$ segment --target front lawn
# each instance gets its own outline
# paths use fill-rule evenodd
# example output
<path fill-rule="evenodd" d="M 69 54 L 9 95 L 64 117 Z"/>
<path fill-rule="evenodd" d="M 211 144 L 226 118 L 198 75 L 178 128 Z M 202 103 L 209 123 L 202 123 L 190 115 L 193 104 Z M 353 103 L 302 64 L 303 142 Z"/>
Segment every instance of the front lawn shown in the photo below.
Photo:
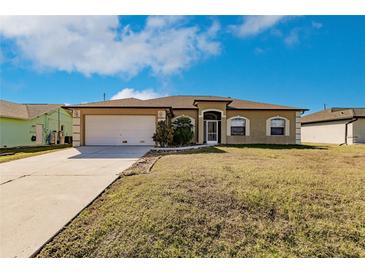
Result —
<path fill-rule="evenodd" d="M 39 155 L 53 151 L 59 149 L 67 148 L 72 146 L 68 144 L 64 144 L 66 145 L 56 145 L 44 146 L 28 147 L 6 148 L 0 148 L 0 163 L 8 162 L 14 160 L 16 160 L 33 156 Z"/>
<path fill-rule="evenodd" d="M 158 160 L 149 174 L 140 174 L 124 177 L 112 186 L 58 235 L 40 251 L 38 257 L 365 257 L 365 145 L 350 146 L 292 146 L 221 146 L 190 153 L 166 154 Z"/>

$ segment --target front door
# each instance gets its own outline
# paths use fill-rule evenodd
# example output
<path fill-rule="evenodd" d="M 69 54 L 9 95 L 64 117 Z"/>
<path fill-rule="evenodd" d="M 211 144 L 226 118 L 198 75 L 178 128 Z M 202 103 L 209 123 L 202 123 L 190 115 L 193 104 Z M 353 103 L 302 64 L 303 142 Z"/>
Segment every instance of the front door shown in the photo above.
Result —
<path fill-rule="evenodd" d="M 218 121 L 208 121 L 210 120 L 206 121 L 206 143 L 209 144 L 217 144 L 218 142 Z"/>

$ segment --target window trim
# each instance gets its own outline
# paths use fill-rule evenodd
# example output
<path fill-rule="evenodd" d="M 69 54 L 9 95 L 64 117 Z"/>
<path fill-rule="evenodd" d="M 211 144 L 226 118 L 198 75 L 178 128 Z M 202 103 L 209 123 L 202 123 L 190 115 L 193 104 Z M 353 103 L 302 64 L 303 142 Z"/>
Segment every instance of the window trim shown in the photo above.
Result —
<path fill-rule="evenodd" d="M 221 119 L 222 121 L 225 116 L 226 118 L 226 113 L 220 109 L 204 109 L 200 111 L 199 112 L 199 118 L 203 118 L 204 120 L 204 113 L 206 112 L 210 112 L 210 111 L 214 112 L 214 111 L 222 113 L 221 114 Z"/>
<path fill-rule="evenodd" d="M 290 136 L 290 124 L 289 119 L 286 118 L 281 116 L 275 116 L 267 119 L 266 124 L 266 135 L 269 136 L 281 137 L 282 136 Z M 284 134 L 282 135 L 272 135 L 271 132 L 271 121 L 275 119 L 281 119 L 285 121 L 284 130 Z"/>
<path fill-rule="evenodd" d="M 286 122 L 284 119 L 280 118 L 273 118 L 275 119 L 271 119 L 270 124 L 270 132 L 271 136 L 275 135 L 276 136 L 285 136 L 285 132 Z M 276 121 L 280 121 L 281 126 L 273 126 L 273 122 L 274 120 Z M 280 129 L 279 133 L 281 134 L 273 134 L 273 129 Z"/>
<path fill-rule="evenodd" d="M 232 119 L 231 120 L 231 127 L 230 125 L 231 136 L 245 136 L 246 134 L 246 120 L 242 118 L 234 118 Z M 233 133 L 233 128 L 238 128 L 243 129 L 241 133 L 242 133 L 244 134 Z M 236 121 L 241 121 L 239 122 L 243 124 L 242 126 L 233 126 L 233 122 Z"/>
<path fill-rule="evenodd" d="M 227 136 L 242 137 L 250 136 L 250 120 L 244 116 L 238 115 L 239 116 L 234 116 L 227 119 Z M 232 135 L 231 132 L 231 123 L 233 119 L 241 119 L 245 120 L 245 135 Z"/>

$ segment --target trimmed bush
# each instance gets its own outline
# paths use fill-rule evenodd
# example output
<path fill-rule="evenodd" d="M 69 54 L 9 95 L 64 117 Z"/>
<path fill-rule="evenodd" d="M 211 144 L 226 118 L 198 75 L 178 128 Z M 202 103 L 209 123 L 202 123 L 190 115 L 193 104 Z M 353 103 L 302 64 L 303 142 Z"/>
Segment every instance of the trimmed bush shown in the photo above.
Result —
<path fill-rule="evenodd" d="M 164 147 L 170 146 L 173 145 L 174 135 L 174 129 L 170 126 L 164 121 L 159 121 L 157 125 L 156 131 L 152 137 L 157 146 Z"/>
<path fill-rule="evenodd" d="M 193 125 L 189 117 L 178 117 L 173 123 L 174 133 L 173 140 L 175 145 L 180 146 L 187 145 L 191 143 L 194 134 L 192 128 L 193 130 Z"/>

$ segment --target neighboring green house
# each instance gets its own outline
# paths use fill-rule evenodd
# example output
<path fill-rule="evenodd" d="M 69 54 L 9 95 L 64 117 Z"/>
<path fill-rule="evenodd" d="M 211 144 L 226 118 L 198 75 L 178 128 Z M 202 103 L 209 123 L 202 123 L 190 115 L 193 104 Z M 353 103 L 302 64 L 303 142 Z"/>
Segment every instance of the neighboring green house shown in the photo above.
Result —
<path fill-rule="evenodd" d="M 56 104 L 19 104 L 3 100 L 0 100 L 0 147 L 34 146 L 38 146 L 52 144 L 56 144 L 71 143 L 72 129 L 72 115 L 70 111 L 61 107 L 64 105 Z"/>

